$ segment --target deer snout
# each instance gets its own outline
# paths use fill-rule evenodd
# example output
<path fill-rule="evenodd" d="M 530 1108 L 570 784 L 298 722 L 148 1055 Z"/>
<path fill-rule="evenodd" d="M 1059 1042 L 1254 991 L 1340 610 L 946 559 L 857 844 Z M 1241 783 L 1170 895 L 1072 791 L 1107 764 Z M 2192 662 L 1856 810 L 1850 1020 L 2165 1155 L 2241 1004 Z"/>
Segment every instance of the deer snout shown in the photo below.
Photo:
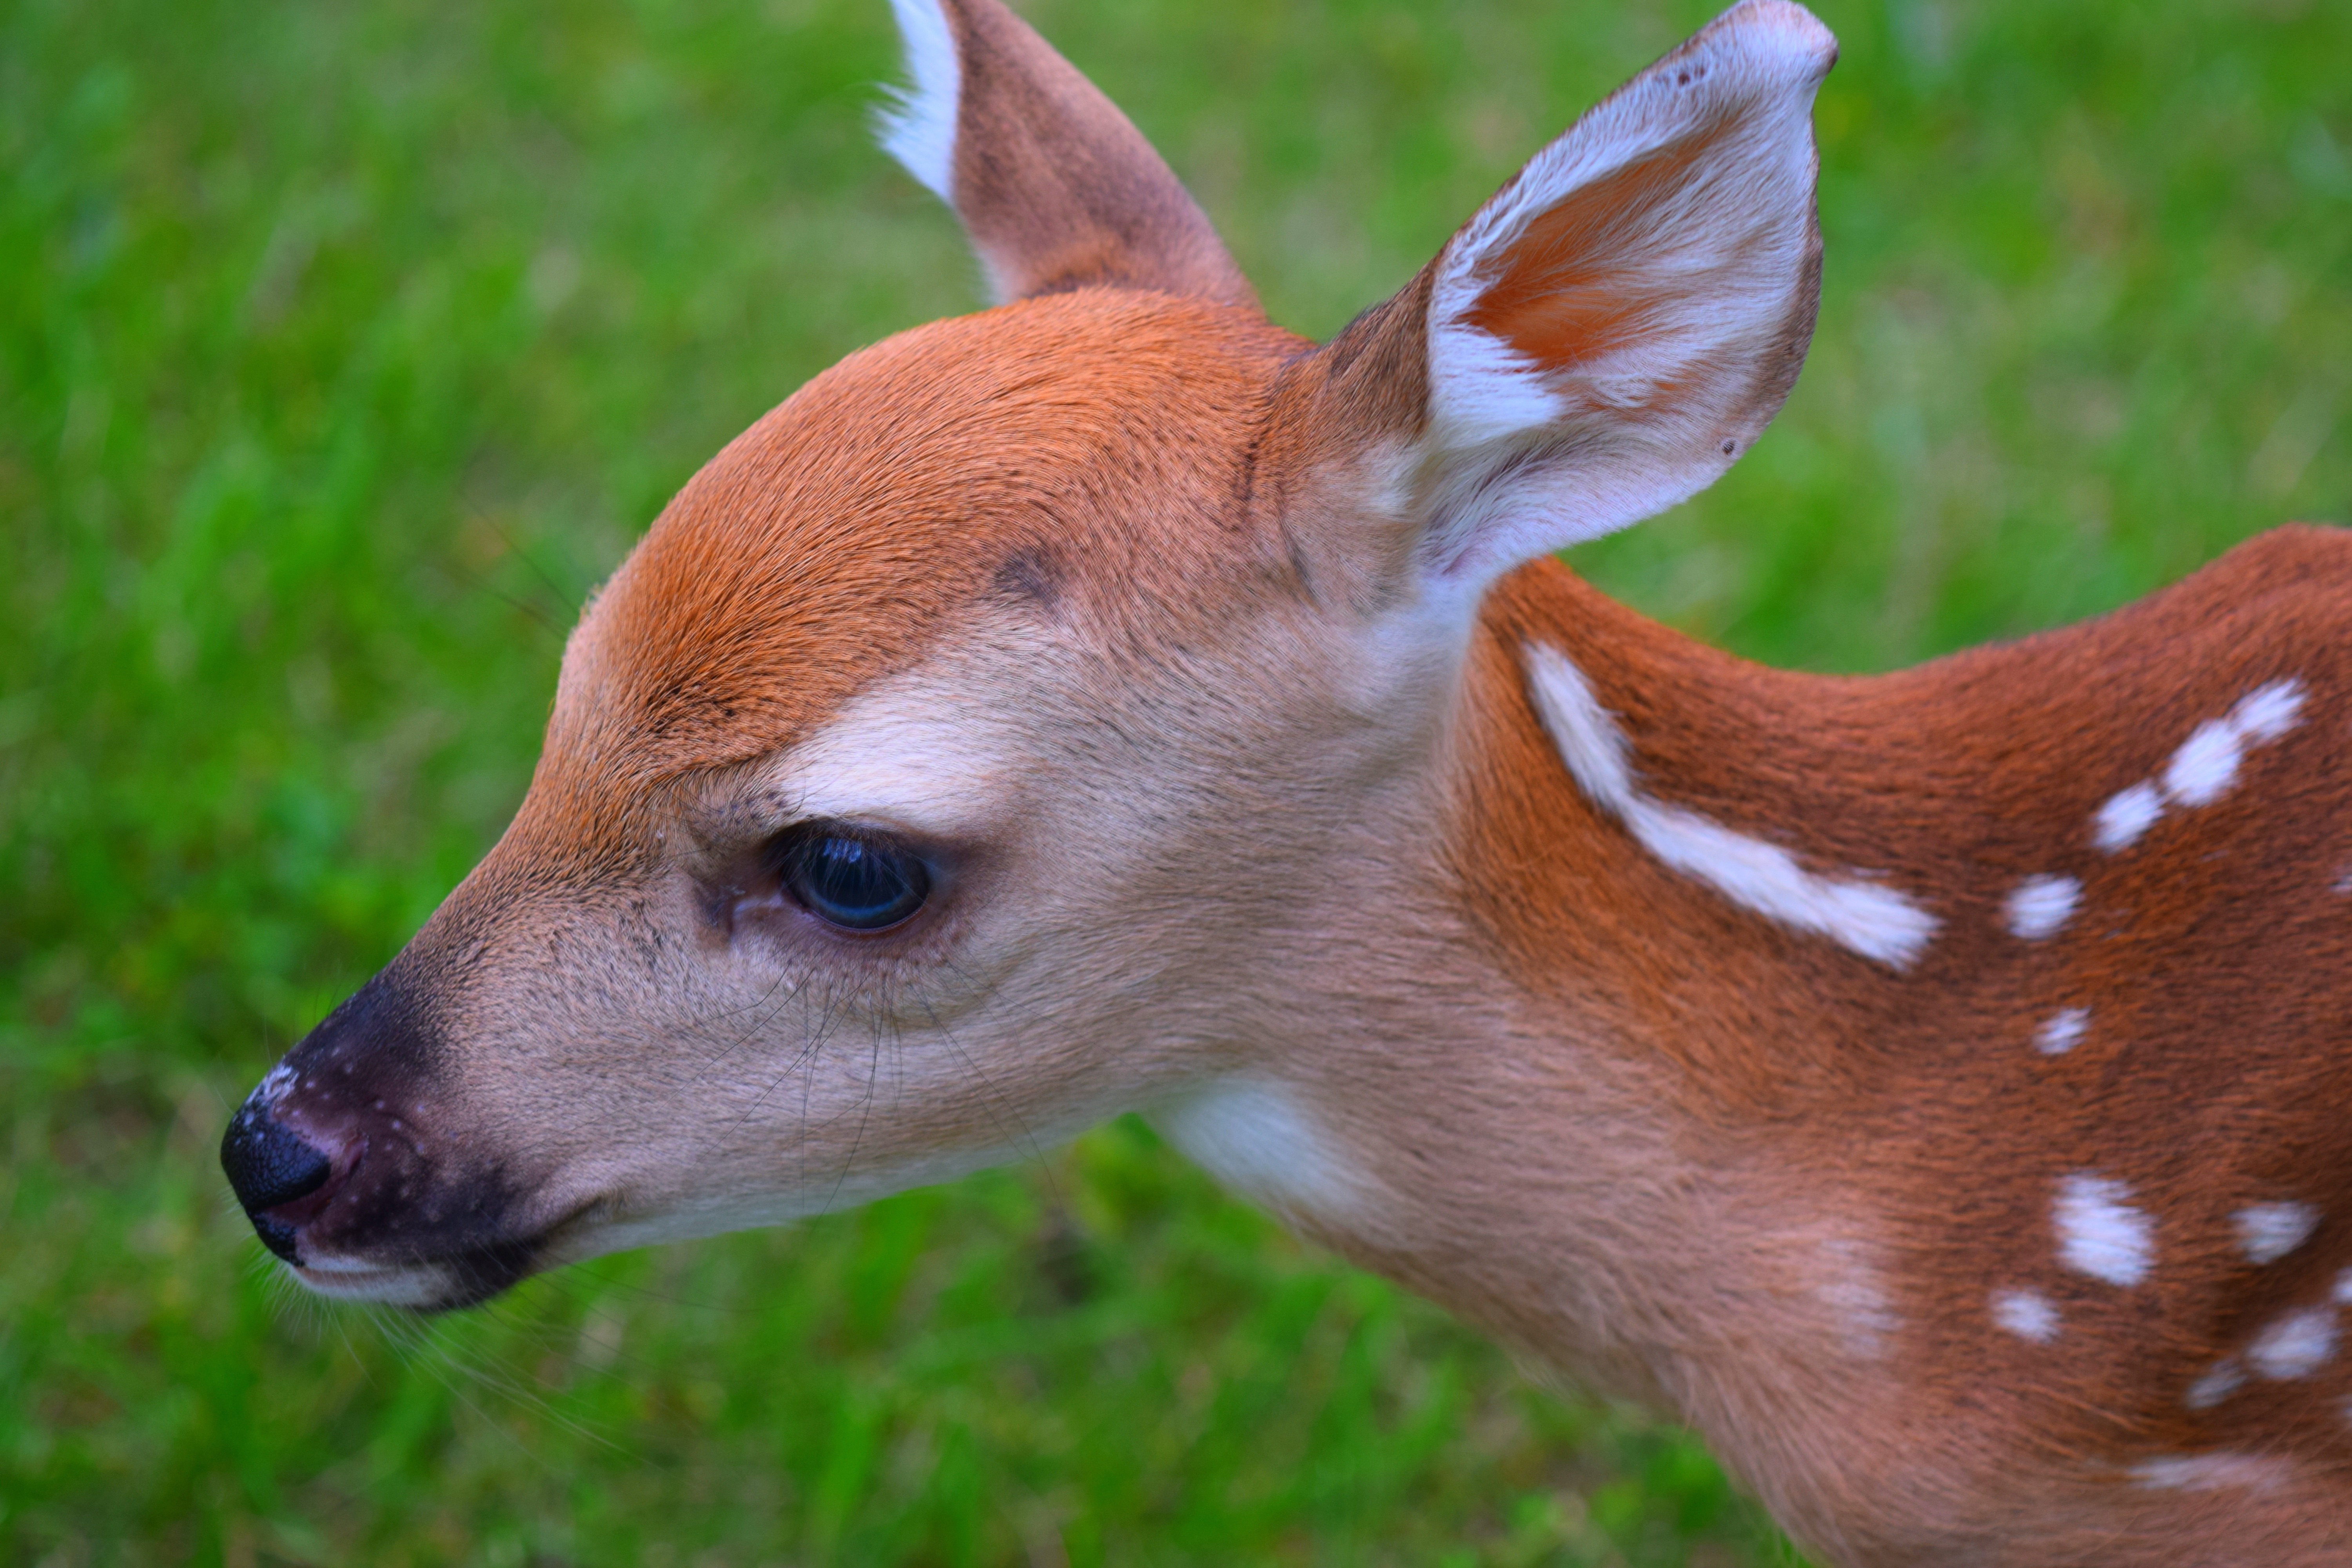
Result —
<path fill-rule="evenodd" d="M 527 1222 L 512 1159 L 499 1140 L 488 1140 L 449 1092 L 440 1065 L 447 1048 L 435 1002 L 398 973 L 387 970 L 336 1010 L 262 1080 L 233 1117 L 222 1141 L 222 1166 L 263 1244 L 311 1287 L 330 1294 L 435 1309 L 468 1303 L 503 1289 L 530 1270 L 544 1228 Z"/>
<path fill-rule="evenodd" d="M 326 1192 L 339 1173 L 348 1174 L 348 1161 L 338 1173 L 338 1151 L 320 1146 L 278 1118 L 272 1081 L 280 1076 L 275 1072 L 247 1098 L 228 1124 L 221 1146 L 221 1163 L 241 1205 L 264 1245 L 283 1261 L 299 1265 L 299 1225 L 332 1197 Z"/>

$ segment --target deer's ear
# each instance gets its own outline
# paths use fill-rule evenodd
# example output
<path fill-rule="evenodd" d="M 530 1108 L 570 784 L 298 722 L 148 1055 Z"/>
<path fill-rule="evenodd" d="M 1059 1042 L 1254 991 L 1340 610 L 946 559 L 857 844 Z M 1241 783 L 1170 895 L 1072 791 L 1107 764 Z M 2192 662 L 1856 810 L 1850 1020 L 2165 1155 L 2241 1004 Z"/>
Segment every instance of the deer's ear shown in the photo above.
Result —
<path fill-rule="evenodd" d="M 1311 446 L 1381 454 L 1380 493 L 1407 529 L 1420 574 L 1475 592 L 1513 564 L 1650 517 L 1711 483 L 1748 447 L 1787 396 L 1808 347 L 1818 299 L 1820 249 L 1810 103 L 1835 56 L 1835 39 L 1805 9 L 1786 0 L 1745 0 L 1599 105 L 1536 157 L 1463 227 L 1413 283 L 1319 353 L 1325 375 L 1312 390 Z"/>
<path fill-rule="evenodd" d="M 914 176 L 956 210 L 990 276 L 998 301 L 1094 286 L 1149 289 L 1255 308 L 1255 296 L 1194 201 L 1139 132 L 1107 98 L 998 0 L 891 0 L 904 39 L 910 83 L 883 123 L 883 144 Z"/>

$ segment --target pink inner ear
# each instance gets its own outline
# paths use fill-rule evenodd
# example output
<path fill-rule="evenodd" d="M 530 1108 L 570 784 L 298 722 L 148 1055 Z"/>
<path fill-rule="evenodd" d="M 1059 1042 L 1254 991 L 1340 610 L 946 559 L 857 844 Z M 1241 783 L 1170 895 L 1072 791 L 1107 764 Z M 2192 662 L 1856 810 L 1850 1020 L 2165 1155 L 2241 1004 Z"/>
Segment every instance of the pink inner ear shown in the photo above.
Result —
<path fill-rule="evenodd" d="M 1572 190 L 1529 221 L 1511 242 L 1477 270 L 1486 289 L 1459 318 L 1551 371 L 1591 363 L 1656 332 L 1686 292 L 1676 285 L 1693 278 L 1651 252 L 1661 240 L 1661 209 L 1674 204 L 1732 121 L 1722 118 Z"/>

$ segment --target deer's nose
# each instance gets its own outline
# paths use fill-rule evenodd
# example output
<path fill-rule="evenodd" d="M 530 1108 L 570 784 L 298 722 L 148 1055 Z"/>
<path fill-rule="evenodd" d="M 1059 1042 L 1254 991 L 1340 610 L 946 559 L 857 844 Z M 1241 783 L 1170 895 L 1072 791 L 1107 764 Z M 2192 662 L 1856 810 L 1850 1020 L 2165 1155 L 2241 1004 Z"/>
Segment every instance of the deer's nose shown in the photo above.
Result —
<path fill-rule="evenodd" d="M 279 1121 L 269 1107 L 249 1100 L 232 1120 L 222 1141 L 221 1163 L 235 1192 L 265 1245 L 285 1261 L 296 1262 L 294 1226 L 270 1217 L 268 1212 L 316 1192 L 329 1180 L 334 1165 L 329 1152 L 314 1146 Z"/>

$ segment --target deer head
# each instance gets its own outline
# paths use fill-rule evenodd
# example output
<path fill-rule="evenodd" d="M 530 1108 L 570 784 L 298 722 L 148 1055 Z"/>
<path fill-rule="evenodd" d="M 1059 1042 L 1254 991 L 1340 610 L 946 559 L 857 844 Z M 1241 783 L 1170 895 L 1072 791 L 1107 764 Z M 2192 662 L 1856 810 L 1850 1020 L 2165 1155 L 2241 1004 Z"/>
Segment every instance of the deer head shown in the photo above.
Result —
<path fill-rule="evenodd" d="M 1198 207 L 1119 111 L 995 0 L 897 0 L 913 84 L 888 129 L 889 148 L 963 220 L 1001 302 L 853 353 L 757 422 L 686 484 L 570 637 L 543 753 L 516 821 L 402 953 L 284 1057 L 231 1122 L 223 1160 L 265 1243 L 315 1289 L 436 1309 L 480 1300 L 530 1271 L 620 1247 L 782 1220 L 970 1171 L 1140 1109 L 1229 1182 L 1311 1229 L 1372 1250 L 1406 1245 L 1413 1181 L 1375 1128 L 1383 1099 L 1425 1097 L 1447 1040 L 1513 1025 L 1460 860 L 1492 768 L 1465 687 L 1487 589 L 1520 563 L 1644 518 L 1708 485 L 1753 443 L 1796 377 L 1815 312 L 1819 251 L 1809 105 L 1835 46 L 1799 5 L 1746 0 L 1622 89 L 1532 160 L 1400 291 L 1319 349 L 1270 323 Z"/>

